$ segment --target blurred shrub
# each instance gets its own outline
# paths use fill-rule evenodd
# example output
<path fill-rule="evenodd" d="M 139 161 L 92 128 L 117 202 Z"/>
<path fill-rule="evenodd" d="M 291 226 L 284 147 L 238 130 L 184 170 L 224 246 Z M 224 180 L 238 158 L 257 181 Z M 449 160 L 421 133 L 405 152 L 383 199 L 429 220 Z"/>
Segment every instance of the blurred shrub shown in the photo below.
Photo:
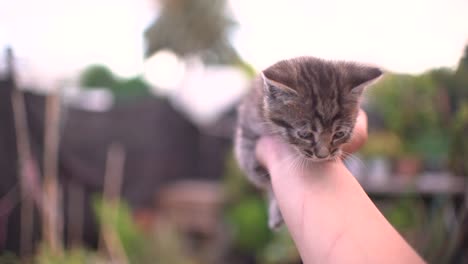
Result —
<path fill-rule="evenodd" d="M 389 209 L 384 212 L 384 214 L 389 222 L 397 229 L 402 232 L 409 230 L 418 226 L 422 222 L 421 218 L 422 212 L 419 210 L 418 201 L 410 197 L 403 197 L 398 199 L 396 203 Z"/>
<path fill-rule="evenodd" d="M 401 154 L 402 150 L 402 145 L 400 137 L 394 133 L 389 131 L 383 132 L 377 132 L 369 134 L 368 139 L 366 143 L 360 152 L 362 154 L 366 157 L 373 157 L 380 156 L 393 158 Z"/>
<path fill-rule="evenodd" d="M 414 154 L 425 156 L 434 153 L 447 153 L 447 143 L 443 139 L 447 132 L 441 129 L 441 120 L 438 112 L 434 105 L 437 98 L 436 93 L 437 87 L 430 76 L 426 74 L 418 76 L 400 75 L 389 75 L 372 89 L 370 93 L 373 108 L 382 114 L 386 128 L 391 132 L 395 133 L 401 140 L 403 153 Z M 429 142 L 437 142 L 437 144 L 426 144 Z"/>
<path fill-rule="evenodd" d="M 154 232 L 145 233 L 137 227 L 131 215 L 131 211 L 127 205 L 123 203 L 117 204 L 110 204 L 99 199 L 95 199 L 94 208 L 101 226 L 101 232 L 108 232 L 116 235 L 117 239 L 117 244 L 122 246 L 125 259 L 110 259 L 107 253 L 89 250 L 85 248 L 73 248 L 66 251 L 62 254 L 56 254 L 44 247 L 40 247 L 38 253 L 34 258 L 33 263 L 44 264 L 73 264 L 90 263 L 94 264 L 103 263 L 114 263 L 115 260 L 119 263 L 144 264 L 150 263 L 199 264 L 203 262 L 197 262 L 191 257 L 187 255 L 187 251 L 182 242 L 181 236 L 172 226 L 164 224 L 155 225 Z M 15 258 L 11 258 L 8 256 L 3 256 L 0 263 L 17 263 Z"/>
<path fill-rule="evenodd" d="M 243 251 L 255 253 L 263 248 L 270 240 L 272 235 L 267 225 L 268 216 L 267 215 L 267 206 L 262 196 L 251 185 L 238 167 L 236 161 L 232 153 L 227 158 L 226 169 L 224 179 L 225 190 L 228 202 L 226 213 L 227 220 L 233 232 L 234 240 L 235 245 Z"/>
<path fill-rule="evenodd" d="M 81 74 L 79 80 L 80 85 L 85 88 L 109 88 L 114 87 L 116 83 L 116 79 L 113 74 L 111 70 L 104 66 L 100 65 L 91 65 L 84 70 Z"/>
<path fill-rule="evenodd" d="M 235 243 L 241 250 L 253 252 L 257 252 L 262 249 L 269 241 L 271 237 L 271 233 L 267 226 L 268 216 L 267 217 L 266 203 L 261 198 L 253 196 L 246 196 L 230 208 L 227 215 L 235 236 Z"/>
<path fill-rule="evenodd" d="M 282 227 L 273 237 L 273 238 L 262 251 L 258 259 L 260 263 L 267 264 L 273 264 L 280 263 L 285 264 L 300 263 L 301 259 L 300 256 L 290 235 L 285 227 Z"/>
<path fill-rule="evenodd" d="M 102 226 L 102 232 L 106 232 L 104 226 L 111 232 L 115 232 L 124 250 L 129 262 L 137 264 L 156 263 L 193 264 L 197 264 L 193 258 L 187 254 L 188 250 L 184 247 L 181 234 L 177 232 L 175 228 L 168 223 L 155 223 L 153 232 L 148 233 L 141 230 L 135 223 L 132 217 L 130 209 L 126 204 L 121 203 L 116 206 L 102 201 L 103 200 L 96 200 L 94 205 L 97 216 Z"/>
<path fill-rule="evenodd" d="M 94 210 L 98 219 L 98 222 L 101 223 L 101 228 L 102 232 L 107 232 L 103 227 L 117 234 L 119 240 L 129 259 L 133 263 L 149 263 L 144 261 L 150 260 L 149 256 L 151 251 L 148 247 L 150 244 L 147 237 L 137 228 L 133 222 L 130 209 L 124 204 L 119 204 L 115 206 L 104 202 L 100 199 L 95 199 L 94 206 Z"/>
<path fill-rule="evenodd" d="M 145 31 L 145 37 L 147 44 L 146 56 L 148 57 L 163 49 L 170 49 L 179 56 L 183 57 L 195 55 L 199 55 L 205 64 L 211 64 L 232 65 L 238 63 L 243 63 L 236 50 L 231 43 L 229 36 L 236 23 L 231 17 L 228 8 L 228 1 L 224 0 L 200 0 L 196 1 L 188 0 L 173 0 L 171 1 L 161 1 L 161 8 L 159 16 Z"/>
<path fill-rule="evenodd" d="M 91 263 L 95 264 L 102 263 L 108 263 L 105 259 L 100 257 L 94 252 L 88 251 L 83 248 L 79 249 L 80 248 L 73 249 L 66 251 L 62 255 L 54 254 L 46 248 L 42 247 L 39 252 L 35 259 L 34 263 L 41 264 L 74 264 Z"/>
<path fill-rule="evenodd" d="M 79 82 L 80 86 L 86 89 L 97 89 L 97 88 L 110 90 L 117 100 L 125 100 L 133 98 L 137 98 L 151 95 L 150 89 L 150 85 L 145 82 L 141 77 L 135 77 L 127 79 L 119 78 L 114 75 L 111 70 L 104 66 L 100 65 L 92 65 L 85 69 L 79 78 Z"/>
<path fill-rule="evenodd" d="M 121 99 L 136 98 L 150 95 L 150 88 L 148 84 L 140 77 L 133 77 L 135 78 L 125 79 L 119 80 L 112 88 L 112 90 L 117 99 Z"/>
<path fill-rule="evenodd" d="M 420 75 L 390 74 L 369 91 L 371 108 L 382 115 L 385 127 L 389 133 L 393 133 L 400 139 L 401 145 L 400 155 L 409 155 L 419 157 L 432 164 L 437 163 L 444 167 L 459 155 L 463 156 L 468 150 L 459 134 L 464 132 L 460 127 L 463 122 L 462 106 L 468 101 L 468 45 L 456 71 L 444 68 L 432 70 Z M 385 143 L 372 142 L 373 138 L 377 137 L 376 141 L 385 140 L 381 135 L 374 136 L 370 134 L 370 144 L 365 151 L 369 154 L 384 153 L 388 155 L 395 155 L 394 150 L 390 150 L 384 146 Z M 397 143 L 393 138 L 391 143 Z"/>
<path fill-rule="evenodd" d="M 268 218 L 267 203 L 265 197 L 250 184 L 243 173 L 238 167 L 233 155 L 228 156 L 224 181 L 228 203 L 225 211 L 227 220 L 233 233 L 233 241 L 235 249 L 253 256 L 257 259 L 258 263 L 284 263 L 300 263 L 300 258 L 297 250 L 285 226 L 278 232 L 272 232 L 268 226 Z"/>
<path fill-rule="evenodd" d="M 453 137 L 451 140 L 450 165 L 451 170 L 457 175 L 468 175 L 468 141 L 467 137 L 468 133 L 468 100 L 460 108 L 455 117 L 455 120 L 453 128 Z"/>
<path fill-rule="evenodd" d="M 12 253 L 8 252 L 6 252 L 0 256 L 0 263 L 5 264 L 15 264 L 20 263 L 20 262 L 16 255 Z"/>

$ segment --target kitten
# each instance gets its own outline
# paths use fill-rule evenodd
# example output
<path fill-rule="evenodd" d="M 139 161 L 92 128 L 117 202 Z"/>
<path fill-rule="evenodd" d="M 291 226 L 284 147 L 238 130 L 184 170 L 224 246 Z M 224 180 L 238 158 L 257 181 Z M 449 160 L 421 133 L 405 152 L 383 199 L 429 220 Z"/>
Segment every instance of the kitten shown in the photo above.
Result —
<path fill-rule="evenodd" d="M 382 71 L 378 68 L 347 62 L 337 62 L 327 61 L 312 57 L 299 57 L 281 61 L 264 70 L 261 74 L 254 79 L 252 88 L 238 108 L 238 121 L 235 139 L 235 148 L 236 158 L 241 168 L 246 174 L 248 179 L 256 186 L 267 191 L 269 195 L 269 228 L 276 229 L 281 225 L 283 220 L 275 199 L 272 193 L 268 172 L 260 165 L 255 156 L 255 148 L 257 140 L 263 135 L 277 135 L 295 148 L 300 156 L 308 161 L 319 162 L 333 160 L 339 157 L 341 153 L 340 147 L 350 139 L 355 124 L 359 109 L 359 102 L 363 89 L 382 75 Z"/>

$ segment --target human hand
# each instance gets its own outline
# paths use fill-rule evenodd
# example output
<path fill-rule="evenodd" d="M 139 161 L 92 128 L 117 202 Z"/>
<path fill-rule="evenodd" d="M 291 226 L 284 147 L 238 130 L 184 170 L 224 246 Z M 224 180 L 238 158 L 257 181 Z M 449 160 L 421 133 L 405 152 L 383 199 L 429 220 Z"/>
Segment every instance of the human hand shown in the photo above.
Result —
<path fill-rule="evenodd" d="M 297 155 L 290 146 L 278 138 L 272 137 L 264 137 L 259 140 L 256 150 L 257 157 L 269 172 L 273 191 L 288 229 L 305 263 L 425 263 L 386 220 L 368 197 L 354 177 L 346 168 L 342 162 L 298 163 Z M 364 144 L 367 138 L 367 118 L 365 112 L 361 110 L 355 127 L 354 134 L 350 141 L 343 149 L 347 153 L 354 152 Z"/>
<path fill-rule="evenodd" d="M 285 144 L 276 139 L 270 137 L 266 137 L 259 140 L 256 151 L 259 161 L 263 164 L 268 168 L 270 163 L 278 164 L 278 162 L 287 156 L 292 156 L 291 149 L 285 146 Z M 366 141 L 368 136 L 367 127 L 367 116 L 365 112 L 360 108 L 353 134 L 349 142 L 343 145 L 343 153 L 352 153 L 356 151 L 363 146 Z"/>

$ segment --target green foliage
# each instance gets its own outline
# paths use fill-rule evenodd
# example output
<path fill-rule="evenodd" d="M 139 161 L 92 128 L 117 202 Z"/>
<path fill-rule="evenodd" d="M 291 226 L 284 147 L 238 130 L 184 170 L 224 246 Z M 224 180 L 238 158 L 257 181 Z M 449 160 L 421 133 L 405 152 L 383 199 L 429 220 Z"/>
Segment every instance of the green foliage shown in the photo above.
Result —
<path fill-rule="evenodd" d="M 150 87 L 140 76 L 127 79 L 117 78 L 109 69 L 104 66 L 100 65 L 92 65 L 84 70 L 80 77 L 80 85 L 87 89 L 93 89 L 100 88 L 107 89 L 112 92 L 117 100 L 125 100 L 133 98 L 138 98 L 150 95 Z"/>
<path fill-rule="evenodd" d="M 226 213 L 227 222 L 233 232 L 234 246 L 238 249 L 242 251 L 256 256 L 259 263 L 297 263 L 300 259 L 296 248 L 286 228 L 282 228 L 279 232 L 272 232 L 267 225 L 268 221 L 267 206 L 266 200 L 260 193 L 253 189 L 251 184 L 247 180 L 239 168 L 232 154 L 227 157 L 225 175 L 224 179 L 225 191 L 228 202 Z"/>
<path fill-rule="evenodd" d="M 265 200 L 254 196 L 246 196 L 230 209 L 227 215 L 228 219 L 234 231 L 235 241 L 238 247 L 243 250 L 256 252 L 263 248 L 271 238 L 271 232 L 268 228 L 267 223 L 268 219 Z"/>
<path fill-rule="evenodd" d="M 417 76 L 397 74 L 390 74 L 374 87 L 370 92 L 371 103 L 373 108 L 382 114 L 386 128 L 390 133 L 394 133 L 399 137 L 402 144 L 402 155 L 416 155 L 426 160 L 437 161 L 443 165 L 448 160 L 450 152 L 450 159 L 456 159 L 457 155 L 466 152 L 463 140 L 458 134 L 463 133 L 455 128 L 459 122 L 463 123 L 462 117 L 454 117 L 459 114 L 464 103 L 468 101 L 468 45 L 455 73 L 447 68 L 435 69 Z"/>
<path fill-rule="evenodd" d="M 129 259 L 132 263 L 145 263 L 147 252 L 151 250 L 148 247 L 147 239 L 141 231 L 135 226 L 131 217 L 131 210 L 124 204 L 118 204 L 117 207 L 110 205 L 112 204 L 105 203 L 101 200 L 95 200 L 94 204 L 94 210 L 100 223 L 116 233 L 120 240 L 125 251 L 128 255 Z"/>
<path fill-rule="evenodd" d="M 113 92 L 117 98 L 118 99 L 124 99 L 141 97 L 148 96 L 150 95 L 149 86 L 141 77 L 133 77 L 135 78 L 126 79 L 118 81 L 113 88 Z"/>
<path fill-rule="evenodd" d="M 267 206 L 262 196 L 253 189 L 251 185 L 238 167 L 233 155 L 231 152 L 226 161 L 226 169 L 224 179 L 225 192 L 228 200 L 228 205 L 226 209 L 226 214 L 227 220 L 234 232 L 234 243 L 241 249 L 245 251 L 256 252 L 263 248 L 267 244 L 271 238 L 271 232 L 267 225 Z"/>
<path fill-rule="evenodd" d="M 437 151 L 447 154 L 448 144 L 443 138 L 447 135 L 441 128 L 443 124 L 439 109 L 437 108 L 438 92 L 438 88 L 430 74 L 424 74 L 419 76 L 401 75 L 389 75 L 371 90 L 370 94 L 374 109 L 382 113 L 385 124 L 390 131 L 397 134 L 400 138 L 403 144 L 403 152 L 413 154 L 426 155 Z"/>
<path fill-rule="evenodd" d="M 66 251 L 60 255 L 52 253 L 48 248 L 42 247 L 35 259 L 34 263 L 41 264 L 74 264 L 91 263 L 95 264 L 102 263 L 107 263 L 104 258 L 99 257 L 96 253 L 88 251 L 84 249 L 73 249 Z"/>
<path fill-rule="evenodd" d="M 450 162 L 450 167 L 453 172 L 457 175 L 468 175 L 468 141 L 466 137 L 468 134 L 468 101 L 464 102 L 456 114 L 453 129 L 453 136 L 451 141 Z"/>
<path fill-rule="evenodd" d="M 370 134 L 366 143 L 361 150 L 360 153 L 366 157 L 377 157 L 375 156 L 388 157 L 393 158 L 401 154 L 402 150 L 402 144 L 400 138 L 395 133 L 389 132 L 376 132 Z"/>
<path fill-rule="evenodd" d="M 252 78 L 254 78 L 255 77 L 257 73 L 253 67 L 253 66 L 244 61 L 240 61 L 235 65 L 238 67 L 245 73 L 247 77 Z"/>
<path fill-rule="evenodd" d="M 405 231 L 415 227 L 421 222 L 421 212 L 416 209 L 418 209 L 417 202 L 410 197 L 404 197 L 399 199 L 397 203 L 389 210 L 384 213 L 388 221 L 396 228 L 401 231 Z"/>
<path fill-rule="evenodd" d="M 5 264 L 19 264 L 20 262 L 20 261 L 16 256 L 15 254 L 8 252 L 4 253 L 0 256 L 0 263 Z"/>
<path fill-rule="evenodd" d="M 462 57 L 459 62 L 457 70 L 457 74 L 460 73 L 467 73 L 468 71 L 468 45 L 466 46 L 465 47 L 464 52 Z"/>
<path fill-rule="evenodd" d="M 146 233 L 138 228 L 132 218 L 130 209 L 125 203 L 115 204 L 111 204 L 95 198 L 94 209 L 101 225 L 102 232 L 111 232 L 117 235 L 118 241 L 123 247 L 125 256 L 130 264 L 144 264 L 148 263 L 161 264 L 169 263 L 178 264 L 201 264 L 193 259 L 193 257 L 187 255 L 187 251 L 182 244 L 181 236 L 174 227 L 168 224 L 163 224 L 155 225 L 154 232 Z M 90 251 L 84 248 L 73 248 L 65 251 L 61 254 L 54 253 L 49 249 L 42 246 L 34 259 L 33 263 L 44 264 L 77 264 L 88 263 L 97 264 L 112 263 L 102 252 Z M 10 263 L 14 264 L 19 262 L 14 256 L 8 255 L 3 255 L 0 259 L 0 263 Z"/>
<path fill-rule="evenodd" d="M 447 160 L 450 146 L 450 131 L 447 129 L 431 129 L 426 132 L 422 132 L 421 135 L 412 142 L 408 142 L 408 148 L 419 154 L 423 158 L 429 161 L 439 161 L 443 163 Z"/>
<path fill-rule="evenodd" d="M 457 231 L 457 226 L 447 227 L 446 216 L 447 208 L 453 205 L 450 197 L 444 195 L 434 196 L 430 207 L 427 206 L 427 202 L 422 199 L 418 196 L 413 194 L 409 194 L 403 196 L 390 206 L 383 210 L 384 214 L 389 221 L 403 236 L 421 255 L 429 263 L 448 263 L 448 260 L 453 254 L 450 249 L 453 245 L 451 245 L 453 239 L 459 237 L 453 233 Z"/>
<path fill-rule="evenodd" d="M 137 227 L 131 215 L 130 208 L 125 204 L 121 203 L 116 206 L 102 201 L 97 199 L 94 204 L 94 208 L 100 224 L 105 226 L 118 235 L 119 240 L 123 247 L 126 255 L 130 263 L 153 263 L 196 264 L 187 254 L 187 250 L 183 246 L 181 236 L 174 227 L 168 224 L 161 224 L 155 227 L 154 233 L 145 233 Z"/>
<path fill-rule="evenodd" d="M 437 122 L 433 107 L 434 86 L 426 76 L 421 77 L 405 76 L 399 76 L 395 75 L 390 77 L 388 81 L 382 83 L 380 87 L 373 89 L 380 100 L 379 106 L 387 119 L 387 123 L 391 129 L 406 137 L 414 137 L 419 135 L 421 131 L 426 130 L 434 126 Z"/>
<path fill-rule="evenodd" d="M 239 168 L 235 159 L 232 150 L 226 158 L 226 165 L 223 179 L 224 191 L 228 201 L 236 201 L 246 196 L 249 196 L 256 193 L 253 191 L 252 186 L 247 180 L 243 172 Z"/>
<path fill-rule="evenodd" d="M 116 79 L 114 75 L 111 70 L 106 67 L 102 65 L 91 65 L 84 70 L 79 79 L 79 82 L 82 87 L 89 88 L 108 88 L 110 89 L 116 85 Z"/>
<path fill-rule="evenodd" d="M 259 257 L 259 263 L 270 264 L 281 263 L 285 264 L 290 263 L 299 263 L 301 259 L 299 253 L 296 248 L 294 242 L 291 237 L 286 228 L 282 227 L 273 237 L 273 238 L 262 251 Z"/>
<path fill-rule="evenodd" d="M 240 60 L 239 55 L 229 41 L 229 34 L 235 23 L 233 19 L 227 13 L 227 4 L 225 0 L 200 0 L 196 1 L 188 0 L 175 0 L 171 1 L 162 1 L 162 5 L 161 12 L 158 18 L 146 31 L 145 35 L 148 45 L 146 53 L 148 57 L 160 50 L 168 48 L 180 56 L 184 56 L 197 54 L 201 56 L 204 62 L 208 64 L 237 64 Z"/>

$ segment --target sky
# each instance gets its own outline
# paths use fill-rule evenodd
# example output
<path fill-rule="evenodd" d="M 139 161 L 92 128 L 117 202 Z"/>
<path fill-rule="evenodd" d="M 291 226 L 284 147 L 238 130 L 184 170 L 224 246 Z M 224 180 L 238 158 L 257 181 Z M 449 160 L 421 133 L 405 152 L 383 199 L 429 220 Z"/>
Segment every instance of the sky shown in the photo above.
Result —
<path fill-rule="evenodd" d="M 143 30 L 155 16 L 154 8 L 148 0 L 4 0 L 0 0 L 0 46 L 7 44 L 12 45 L 15 52 L 19 58 L 21 70 L 27 71 L 27 76 L 47 84 L 76 74 L 77 70 L 93 63 L 100 63 L 108 65 L 118 74 L 124 76 L 131 76 L 142 71 L 143 54 L 144 44 L 142 37 Z"/>
<path fill-rule="evenodd" d="M 248 0 L 231 0 L 233 9 L 241 24 L 241 30 L 236 41 L 241 50 L 250 61 L 254 61 L 262 68 L 282 58 L 304 55 L 310 55 L 333 59 L 354 60 L 378 65 L 388 70 L 400 72 L 418 73 L 433 67 L 447 66 L 452 67 L 457 63 L 464 45 L 468 43 L 468 0 L 393 0 L 389 1 L 367 0 L 341 0 L 313 1 L 290 0 L 286 1 Z"/>
<path fill-rule="evenodd" d="M 308 55 L 331 59 L 353 60 L 380 66 L 385 69 L 398 72 L 419 73 L 434 67 L 455 67 L 464 47 L 468 42 L 468 0 L 387 0 L 383 1 L 369 0 L 230 0 L 232 11 L 239 24 L 232 38 L 241 55 L 257 69 L 262 69 L 278 60 L 295 56 Z M 48 83 L 68 77 L 89 64 L 100 63 L 108 65 L 118 74 L 126 77 L 140 73 L 143 69 L 143 57 L 144 43 L 142 37 L 143 29 L 157 16 L 157 4 L 150 0 L 13 0 L 0 0 L 0 48 L 7 44 L 12 45 L 30 79 Z"/>

